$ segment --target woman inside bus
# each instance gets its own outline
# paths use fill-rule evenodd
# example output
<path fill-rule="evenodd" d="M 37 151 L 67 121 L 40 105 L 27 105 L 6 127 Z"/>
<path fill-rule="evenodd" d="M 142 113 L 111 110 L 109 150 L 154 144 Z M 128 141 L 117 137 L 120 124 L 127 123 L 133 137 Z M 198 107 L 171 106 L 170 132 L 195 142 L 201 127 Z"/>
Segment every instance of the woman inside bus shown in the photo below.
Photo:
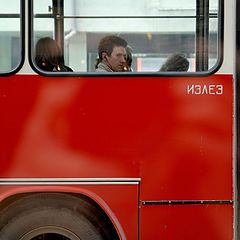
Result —
<path fill-rule="evenodd" d="M 133 61 L 132 54 L 132 50 L 131 46 L 127 45 L 126 48 L 126 63 L 124 67 L 123 66 L 123 71 L 131 72 L 133 71 L 132 68 L 132 59 Z"/>
<path fill-rule="evenodd" d="M 36 45 L 35 56 L 35 62 L 38 67 L 44 71 L 65 72 L 72 72 L 73 70 L 69 67 L 64 64 L 64 58 L 61 49 L 57 43 L 56 41 L 49 37 L 47 37 L 39 39 Z"/>

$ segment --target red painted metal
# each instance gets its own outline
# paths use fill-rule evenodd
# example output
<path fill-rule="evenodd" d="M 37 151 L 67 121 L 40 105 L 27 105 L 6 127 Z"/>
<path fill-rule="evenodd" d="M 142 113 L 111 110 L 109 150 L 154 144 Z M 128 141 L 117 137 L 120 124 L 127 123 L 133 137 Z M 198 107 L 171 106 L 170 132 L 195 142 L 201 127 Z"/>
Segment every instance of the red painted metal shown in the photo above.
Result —
<path fill-rule="evenodd" d="M 144 206 L 141 210 L 141 219 L 142 231 L 140 231 L 141 239 L 172 239 L 183 240 L 181 239 L 190 240 L 192 239 L 197 240 L 220 240 L 233 239 L 233 213 L 232 206 L 228 205 L 179 205 L 169 205 L 167 206 Z"/>
<path fill-rule="evenodd" d="M 233 83 L 231 75 L 214 75 L 207 77 L 96 77 L 43 77 L 35 75 L 17 75 L 0 79 L 0 109 L 1 113 L 0 124 L 1 139 L 0 148 L 0 177 L 7 178 L 57 177 L 66 178 L 141 178 L 140 200 L 233 200 L 233 194 Z M 145 206 L 141 208 L 140 231 L 141 239 L 194 239 L 217 239 L 232 239 L 233 209 L 231 205 L 194 206 Z M 226 224 L 224 238 L 219 238 L 218 231 L 223 227 L 223 220 Z M 113 200 L 119 196 L 111 194 L 109 201 Z M 128 199 L 129 195 L 123 191 L 124 196 Z M 126 232 L 131 232 L 132 226 Z M 137 239 L 133 236 L 127 239 Z"/>

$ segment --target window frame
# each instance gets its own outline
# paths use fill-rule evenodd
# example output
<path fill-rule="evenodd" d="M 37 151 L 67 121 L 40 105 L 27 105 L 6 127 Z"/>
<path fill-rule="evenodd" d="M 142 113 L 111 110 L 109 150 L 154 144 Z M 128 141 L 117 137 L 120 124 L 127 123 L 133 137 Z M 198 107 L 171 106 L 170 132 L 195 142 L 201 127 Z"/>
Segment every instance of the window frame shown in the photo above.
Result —
<path fill-rule="evenodd" d="M 215 73 L 219 70 L 222 65 L 223 61 L 224 31 L 224 0 L 218 0 L 218 6 L 219 6 L 217 15 L 218 19 L 217 45 L 218 43 L 217 52 L 218 57 L 214 66 L 206 71 L 184 72 L 77 72 L 79 71 L 71 72 L 51 72 L 43 71 L 37 67 L 34 61 L 34 48 L 33 39 L 34 35 L 33 22 L 34 17 L 33 14 L 33 4 L 34 0 L 28 0 L 29 6 L 29 30 L 30 32 L 28 41 L 29 45 L 29 62 L 33 70 L 37 73 L 44 76 L 68 76 L 101 77 L 139 77 L 144 76 L 149 77 L 173 76 L 171 77 L 178 76 L 185 76 L 190 77 L 203 76 L 207 76 L 211 75 Z M 48 17 L 55 15 L 53 14 L 44 14 Z M 203 1 L 201 0 L 195 0 L 198 1 Z M 197 32 L 194 33 L 197 34 Z M 197 15 L 196 18 L 197 20 Z"/>
<path fill-rule="evenodd" d="M 25 1 L 19 0 L 20 2 L 20 10 L 19 14 L 14 14 L 16 13 L 11 14 L 11 13 L 4 14 L 0 14 L 3 17 L 0 17 L 1 18 L 17 18 L 19 15 L 20 23 L 20 32 L 19 37 L 21 42 L 20 43 L 20 52 L 19 50 L 20 55 L 20 59 L 19 63 L 15 68 L 5 72 L 4 71 L 0 72 L 0 77 L 5 76 L 7 76 L 15 74 L 20 71 L 24 63 L 25 57 L 25 18 Z"/>

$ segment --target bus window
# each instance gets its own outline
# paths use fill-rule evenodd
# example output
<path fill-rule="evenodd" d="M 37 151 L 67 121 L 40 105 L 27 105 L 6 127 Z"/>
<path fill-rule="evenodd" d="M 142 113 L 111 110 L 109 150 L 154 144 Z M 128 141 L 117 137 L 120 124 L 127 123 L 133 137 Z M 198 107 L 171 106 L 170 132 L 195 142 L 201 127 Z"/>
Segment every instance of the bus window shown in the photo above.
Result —
<path fill-rule="evenodd" d="M 65 64 L 71 67 L 74 72 L 82 73 L 87 72 L 95 72 L 95 66 L 98 55 L 98 45 L 100 40 L 107 35 L 116 35 L 126 40 L 132 51 L 132 73 L 161 73 L 161 67 L 171 55 L 178 54 L 184 55 L 187 59 L 189 63 L 188 72 L 208 72 L 219 67 L 222 53 L 221 24 L 221 8 L 218 0 L 177 0 L 167 1 L 143 0 L 135 1 L 123 0 L 117 3 L 110 0 L 99 1 L 91 0 L 79 0 L 75 1 L 71 0 L 66 1 L 60 0 L 43 0 L 41 1 L 32 1 L 33 17 L 32 22 L 33 26 L 32 41 L 32 57 L 34 63 L 34 54 L 36 42 L 43 37 L 51 37 L 57 41 L 64 54 Z"/>
<path fill-rule="evenodd" d="M 7 3 L 3 4 L 0 9 L 0 20 L 1 18 L 0 26 L 0 59 L 1 57 L 0 66 L 0 75 L 5 74 L 17 71 L 21 64 L 23 60 L 22 51 L 23 53 L 22 46 L 22 27 L 21 29 L 22 16 L 20 13 L 21 5 L 23 1 L 17 0 L 8 0 Z"/>

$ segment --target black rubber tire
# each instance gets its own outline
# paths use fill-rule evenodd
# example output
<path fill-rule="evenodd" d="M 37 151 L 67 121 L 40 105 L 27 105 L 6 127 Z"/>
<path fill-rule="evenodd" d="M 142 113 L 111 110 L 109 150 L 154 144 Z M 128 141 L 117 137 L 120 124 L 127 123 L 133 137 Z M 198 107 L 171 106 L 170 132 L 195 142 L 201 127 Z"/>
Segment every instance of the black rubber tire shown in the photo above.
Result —
<path fill-rule="evenodd" d="M 53 233 L 60 234 L 70 240 L 118 240 L 119 238 L 115 230 L 109 220 L 104 213 L 84 199 L 72 195 L 57 193 L 37 193 L 32 195 L 26 196 L 12 203 L 0 212 L 0 240 L 30 240 L 39 235 L 39 233 Z"/>

